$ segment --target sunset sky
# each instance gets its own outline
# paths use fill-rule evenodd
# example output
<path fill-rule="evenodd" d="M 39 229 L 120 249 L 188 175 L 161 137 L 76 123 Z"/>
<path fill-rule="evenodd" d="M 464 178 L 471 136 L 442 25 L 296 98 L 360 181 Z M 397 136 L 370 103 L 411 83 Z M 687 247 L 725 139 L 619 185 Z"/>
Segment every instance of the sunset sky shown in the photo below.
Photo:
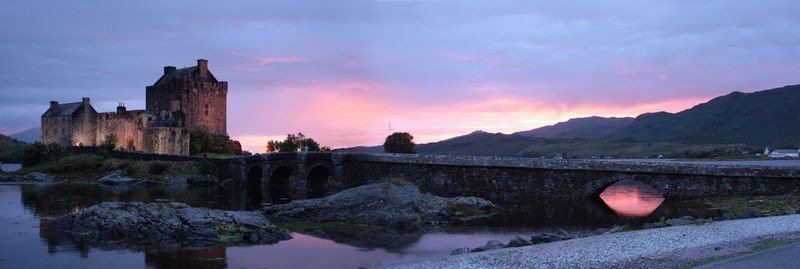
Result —
<path fill-rule="evenodd" d="M 676 112 L 732 91 L 749 92 L 800 83 L 800 5 L 795 1 L 672 1 L 328 1 L 236 1 L 238 5 L 219 1 L 31 1 L 3 0 L 0 4 L 0 93 L 0 133 L 9 134 L 37 126 L 50 100 L 73 103 L 90 96 L 97 111 L 113 111 L 119 101 L 131 109 L 144 109 L 145 87 L 157 81 L 165 65 L 194 66 L 198 58 L 208 59 L 211 72 L 219 79 L 228 81 L 228 133 L 252 152 L 262 152 L 267 139 L 280 139 L 288 133 L 302 132 L 326 146 L 338 147 L 381 144 L 390 130 L 411 132 L 418 142 L 432 142 L 477 130 L 512 133 L 583 116 L 629 116 L 658 111 Z"/>

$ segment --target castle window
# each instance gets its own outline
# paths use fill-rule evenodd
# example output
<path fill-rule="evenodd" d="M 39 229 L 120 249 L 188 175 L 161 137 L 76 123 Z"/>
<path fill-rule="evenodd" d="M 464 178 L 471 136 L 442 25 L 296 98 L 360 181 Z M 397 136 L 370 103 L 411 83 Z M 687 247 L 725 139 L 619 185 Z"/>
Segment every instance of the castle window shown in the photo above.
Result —
<path fill-rule="evenodd" d="M 205 106 L 205 115 L 208 116 L 209 111 L 209 107 L 207 103 Z"/>

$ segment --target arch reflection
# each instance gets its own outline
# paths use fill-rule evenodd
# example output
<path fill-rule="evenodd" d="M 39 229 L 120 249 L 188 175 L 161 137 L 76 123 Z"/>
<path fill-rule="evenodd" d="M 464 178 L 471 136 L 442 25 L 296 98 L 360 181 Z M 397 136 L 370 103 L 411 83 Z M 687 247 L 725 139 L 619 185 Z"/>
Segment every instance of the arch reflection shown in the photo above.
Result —
<path fill-rule="evenodd" d="M 650 186 L 640 182 L 632 180 L 624 180 L 611 185 L 605 189 L 599 196 L 604 203 L 618 215 L 626 217 L 644 217 L 649 215 L 657 209 L 662 204 L 665 199 L 658 191 Z"/>

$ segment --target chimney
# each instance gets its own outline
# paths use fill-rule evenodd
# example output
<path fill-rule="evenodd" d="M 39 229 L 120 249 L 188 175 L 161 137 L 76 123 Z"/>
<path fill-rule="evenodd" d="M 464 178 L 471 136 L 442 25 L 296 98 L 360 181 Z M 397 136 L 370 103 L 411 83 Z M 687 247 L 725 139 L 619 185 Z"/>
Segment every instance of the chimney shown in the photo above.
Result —
<path fill-rule="evenodd" d="M 83 97 L 82 99 L 82 103 L 85 104 L 85 105 L 90 103 L 90 98 L 88 97 Z"/>
<path fill-rule="evenodd" d="M 118 103 L 117 111 L 117 115 L 118 114 L 122 113 L 126 111 L 126 106 L 125 108 L 124 103 L 120 103 L 122 102 Z"/>
<path fill-rule="evenodd" d="M 55 108 L 57 107 L 59 103 L 56 101 L 50 101 L 50 108 L 53 109 L 51 108 Z"/>
<path fill-rule="evenodd" d="M 165 75 L 171 72 L 176 70 L 176 67 L 172 66 L 164 66 L 164 75 Z"/>
<path fill-rule="evenodd" d="M 198 59 L 197 62 L 198 72 L 198 76 L 201 78 L 207 78 L 208 76 L 208 61 L 205 59 Z"/>

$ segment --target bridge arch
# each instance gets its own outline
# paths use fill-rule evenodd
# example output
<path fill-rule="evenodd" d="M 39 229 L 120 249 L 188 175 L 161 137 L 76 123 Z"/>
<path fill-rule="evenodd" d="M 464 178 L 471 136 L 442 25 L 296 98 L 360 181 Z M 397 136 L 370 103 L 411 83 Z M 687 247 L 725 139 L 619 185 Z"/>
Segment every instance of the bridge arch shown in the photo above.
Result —
<path fill-rule="evenodd" d="M 246 193 L 246 199 L 247 207 L 250 208 L 258 207 L 259 205 L 263 203 L 263 187 L 262 183 L 263 179 L 263 168 L 260 166 L 251 166 L 247 172 L 245 185 Z"/>
<path fill-rule="evenodd" d="M 295 169 L 289 166 L 280 166 L 273 171 L 269 177 L 268 186 L 269 197 L 270 197 L 272 203 L 285 203 L 291 201 L 291 181 L 290 181 Z"/>
<path fill-rule="evenodd" d="M 329 167 L 325 165 L 317 165 L 310 169 L 306 178 L 306 198 L 318 198 L 326 196 L 330 190 L 330 183 L 333 176 L 333 170 Z"/>

